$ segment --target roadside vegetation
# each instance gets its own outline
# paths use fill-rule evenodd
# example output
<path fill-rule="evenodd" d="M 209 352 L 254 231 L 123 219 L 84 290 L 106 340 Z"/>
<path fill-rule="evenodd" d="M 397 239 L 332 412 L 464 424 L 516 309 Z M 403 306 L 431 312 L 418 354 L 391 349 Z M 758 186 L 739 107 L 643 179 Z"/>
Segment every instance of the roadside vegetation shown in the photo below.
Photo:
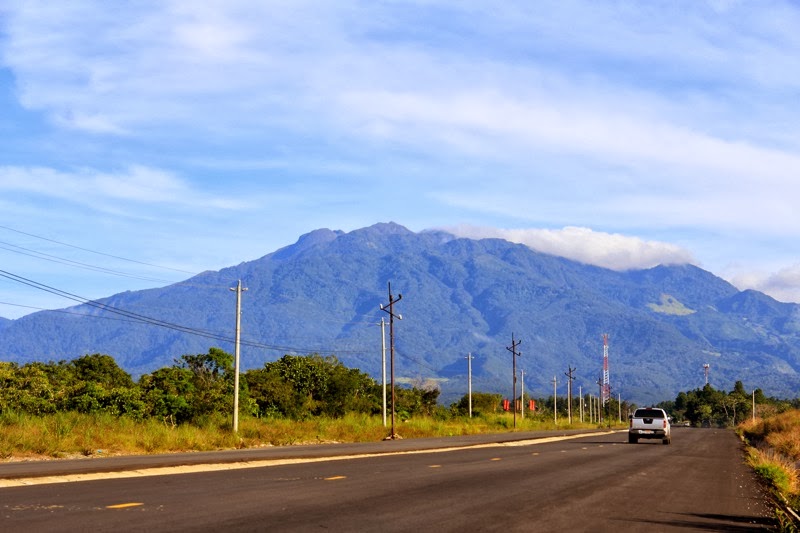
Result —
<path fill-rule="evenodd" d="M 342 442 L 374 442 L 382 440 L 389 434 L 380 416 L 352 414 L 339 418 L 319 417 L 303 420 L 245 417 L 240 419 L 238 435 L 233 433 L 227 416 L 210 417 L 203 425 L 188 424 L 170 425 L 154 419 L 139 421 L 102 413 L 92 414 L 69 412 L 46 415 L 22 415 L 11 413 L 0 415 L 0 459 L 13 460 L 49 459 L 197 451 Z M 442 420 L 424 416 L 412 418 L 398 423 L 397 432 L 402 438 L 449 436 L 506 432 L 513 428 L 510 414 L 497 414 L 490 416 L 477 415 L 472 418 L 453 418 Z M 574 422 L 571 426 L 564 422 L 556 426 L 551 419 L 547 421 L 528 416 L 518 420 L 517 429 L 523 431 L 576 428 L 596 428 L 596 424 Z"/>
<path fill-rule="evenodd" d="M 389 434 L 382 420 L 382 392 L 380 384 L 361 371 L 345 367 L 334 357 L 287 355 L 262 367 L 243 372 L 240 380 L 238 433 L 232 433 L 233 355 L 212 347 L 207 354 L 184 355 L 172 365 L 143 376 L 136 382 L 108 354 L 87 355 L 70 361 L 17 363 L 0 362 L 0 459 L 52 458 L 222 449 L 329 442 L 379 441 Z M 448 407 L 438 405 L 439 390 L 422 385 L 396 387 L 396 433 L 405 438 L 503 432 L 514 429 L 514 413 L 504 411 L 502 395 L 477 392 L 472 394 L 472 418 L 467 395 Z M 532 400 L 539 409 L 517 414 L 516 430 L 537 430 L 598 427 L 601 423 L 587 413 L 581 423 L 575 397 L 571 425 L 563 398 L 556 414 L 553 410 L 553 398 L 535 399 L 522 398 L 526 405 Z M 616 415 L 629 407 L 609 403 L 607 417 L 621 427 Z"/>
<path fill-rule="evenodd" d="M 782 531 L 797 531 L 800 526 L 800 518 L 797 513 L 800 506 L 800 410 L 793 409 L 783 412 L 768 411 L 765 415 L 744 421 L 736 429 L 748 446 L 748 462 L 770 488 L 778 504 L 779 510 L 777 514 Z"/>
<path fill-rule="evenodd" d="M 679 393 L 674 401 L 661 402 L 656 406 L 664 408 L 677 422 L 686 422 L 695 427 L 734 427 L 743 422 L 758 417 L 767 417 L 793 409 L 800 408 L 800 400 L 785 400 L 766 397 L 761 389 L 746 391 L 742 382 L 738 380 L 730 392 L 719 390 L 707 384 L 703 388 Z"/>

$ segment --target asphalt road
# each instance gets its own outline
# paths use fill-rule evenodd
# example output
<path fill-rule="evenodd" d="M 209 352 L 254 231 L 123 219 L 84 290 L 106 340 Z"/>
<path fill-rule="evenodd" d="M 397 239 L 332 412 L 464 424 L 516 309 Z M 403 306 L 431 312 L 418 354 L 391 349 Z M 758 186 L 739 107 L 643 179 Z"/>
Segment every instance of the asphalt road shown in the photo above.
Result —
<path fill-rule="evenodd" d="M 749 468 L 743 462 L 741 446 L 733 431 L 676 427 L 669 447 L 657 441 L 627 444 L 624 431 L 551 442 L 526 440 L 495 445 L 479 445 L 478 438 L 445 441 L 463 446 L 436 452 L 434 440 L 411 441 L 249 452 L 245 464 L 230 461 L 231 453 L 222 454 L 226 467 L 247 466 L 239 469 L 167 474 L 170 470 L 134 471 L 102 461 L 72 462 L 122 472 L 106 474 L 109 479 L 0 488 L 0 531 L 302 531 L 636 531 L 751 531 L 769 529 L 771 508 Z M 45 474 L 5 463 L 0 466 L 0 480 Z M 319 460 L 328 448 L 336 460 Z"/>

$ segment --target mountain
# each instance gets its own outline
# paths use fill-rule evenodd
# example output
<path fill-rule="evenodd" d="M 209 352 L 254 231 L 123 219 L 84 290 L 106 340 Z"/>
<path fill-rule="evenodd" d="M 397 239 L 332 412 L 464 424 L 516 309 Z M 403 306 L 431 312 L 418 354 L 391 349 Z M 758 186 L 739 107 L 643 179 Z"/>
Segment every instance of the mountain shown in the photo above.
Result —
<path fill-rule="evenodd" d="M 387 353 L 389 342 L 388 314 L 379 308 L 389 303 L 388 282 L 397 301 L 393 309 L 403 318 L 394 321 L 397 382 L 439 383 L 445 404 L 467 393 L 467 353 L 473 354 L 473 391 L 512 393 L 511 335 L 522 341 L 516 367 L 524 370 L 525 391 L 535 397 L 553 394 L 552 378 L 557 377 L 559 395 L 565 394 L 567 366 L 578 367 L 572 390 L 597 393 L 602 370 L 603 334 L 608 333 L 611 393 L 641 404 L 674 398 L 677 393 L 704 385 L 703 364 L 710 363 L 710 384 L 729 391 L 737 379 L 772 396 L 795 397 L 800 389 L 800 305 L 781 303 L 756 291 L 739 291 L 727 282 L 693 265 L 661 266 L 647 270 L 616 272 L 537 252 L 500 239 L 471 240 L 436 231 L 415 233 L 395 223 L 383 223 L 347 233 L 322 228 L 301 237 L 296 243 L 258 259 L 214 272 L 205 272 L 180 283 L 157 289 L 120 293 L 99 301 L 58 311 L 42 311 L 11 321 L 0 321 L 0 346 L 5 360 L 19 361 L 71 359 L 89 353 L 107 353 L 134 376 L 170 365 L 183 354 L 205 353 L 212 345 L 233 352 L 236 295 L 229 290 L 242 280 L 242 368 L 255 368 L 288 353 L 328 354 L 381 379 L 381 318 L 386 319 Z"/>

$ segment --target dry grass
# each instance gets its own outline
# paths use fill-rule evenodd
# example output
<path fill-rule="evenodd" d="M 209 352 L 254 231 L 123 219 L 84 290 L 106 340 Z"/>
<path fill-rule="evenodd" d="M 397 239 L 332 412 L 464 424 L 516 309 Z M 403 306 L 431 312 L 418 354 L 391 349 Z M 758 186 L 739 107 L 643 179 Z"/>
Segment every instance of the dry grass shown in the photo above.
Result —
<path fill-rule="evenodd" d="M 773 489 L 778 495 L 778 499 L 787 502 L 789 506 L 796 509 L 800 503 L 800 473 L 798 469 L 800 458 L 800 411 L 793 410 L 764 419 L 749 420 L 738 427 L 738 431 L 752 446 L 749 450 L 748 462 L 754 469 Z M 795 525 L 789 515 L 780 511 L 777 516 L 782 526 L 782 530 L 795 531 Z"/>
<path fill-rule="evenodd" d="M 137 453 L 151 453 L 194 450 L 209 450 L 235 447 L 238 440 L 230 431 L 212 423 L 202 428 L 186 425 L 173 427 L 154 420 L 138 422 L 125 418 L 119 418 L 107 415 L 87 415 L 75 413 L 58 413 L 53 415 L 37 417 L 6 414 L 0 417 L 0 458 L 11 459 L 52 458 L 99 455 L 113 455 Z"/>
<path fill-rule="evenodd" d="M 202 425 L 174 425 L 155 420 L 136 421 L 123 417 L 66 413 L 43 416 L 21 415 L 6 413 L 0 416 L 0 459 L 11 460 L 135 454 L 145 454 L 212 450 L 336 442 L 377 442 L 388 436 L 392 429 L 383 426 L 381 417 L 353 414 L 338 419 L 315 418 L 303 420 L 240 418 L 238 436 L 232 433 L 230 420 L 224 417 L 211 418 Z M 415 418 L 405 421 L 396 420 L 395 432 L 403 438 L 412 438 L 506 432 L 513 430 L 513 415 L 506 413 L 483 417 L 438 419 L 434 418 Z M 569 426 L 562 419 L 556 426 L 551 418 L 526 416 L 517 420 L 517 431 L 583 428 L 596 428 L 593 424 L 576 422 Z"/>
<path fill-rule="evenodd" d="M 765 445 L 784 456 L 795 461 L 800 461 L 800 410 L 791 410 L 763 420 L 758 418 L 754 421 L 750 420 L 740 425 L 740 429 L 746 438 L 752 442 Z"/>

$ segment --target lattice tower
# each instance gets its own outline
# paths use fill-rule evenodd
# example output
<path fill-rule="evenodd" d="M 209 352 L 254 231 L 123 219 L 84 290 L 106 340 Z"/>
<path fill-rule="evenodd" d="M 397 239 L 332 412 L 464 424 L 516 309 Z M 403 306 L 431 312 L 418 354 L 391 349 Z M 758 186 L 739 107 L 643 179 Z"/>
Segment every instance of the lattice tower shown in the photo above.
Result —
<path fill-rule="evenodd" d="M 608 334 L 603 334 L 603 371 L 601 395 L 602 397 L 602 403 L 605 405 L 610 398 L 609 360 L 608 338 Z"/>

